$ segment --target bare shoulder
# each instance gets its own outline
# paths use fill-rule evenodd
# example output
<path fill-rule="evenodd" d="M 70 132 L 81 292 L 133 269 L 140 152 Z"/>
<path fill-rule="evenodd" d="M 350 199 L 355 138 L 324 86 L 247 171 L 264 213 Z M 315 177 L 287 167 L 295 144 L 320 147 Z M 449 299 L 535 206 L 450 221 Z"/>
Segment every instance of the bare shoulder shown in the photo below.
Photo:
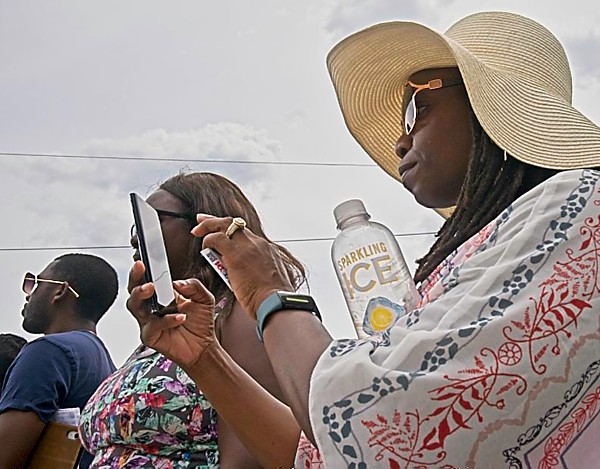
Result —
<path fill-rule="evenodd" d="M 221 342 L 224 348 L 239 365 L 259 383 L 272 394 L 279 399 L 282 400 L 282 395 L 269 360 L 263 343 L 259 341 L 256 332 L 256 321 L 252 320 L 245 312 L 236 300 L 231 314 L 224 321 L 222 327 Z"/>

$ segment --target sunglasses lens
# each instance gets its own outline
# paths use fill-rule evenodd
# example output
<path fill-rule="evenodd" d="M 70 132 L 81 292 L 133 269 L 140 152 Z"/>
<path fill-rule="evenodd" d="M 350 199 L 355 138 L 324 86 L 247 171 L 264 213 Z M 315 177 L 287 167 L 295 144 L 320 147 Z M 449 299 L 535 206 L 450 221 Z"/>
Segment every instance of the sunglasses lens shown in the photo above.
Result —
<path fill-rule="evenodd" d="M 35 284 L 35 277 L 33 274 L 27 273 L 24 278 L 23 285 L 22 287 L 25 294 L 31 294 L 34 288 Z"/>
<path fill-rule="evenodd" d="M 406 135 L 410 134 L 414 126 L 416 118 L 416 113 L 415 96 L 414 93 L 406 109 L 404 117 L 404 127 Z"/>

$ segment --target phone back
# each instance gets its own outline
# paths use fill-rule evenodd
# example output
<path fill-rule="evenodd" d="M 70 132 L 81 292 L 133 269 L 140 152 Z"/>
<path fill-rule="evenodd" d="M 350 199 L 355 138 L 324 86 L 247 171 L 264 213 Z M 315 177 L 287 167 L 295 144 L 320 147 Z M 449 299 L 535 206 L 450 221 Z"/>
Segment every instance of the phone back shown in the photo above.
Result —
<path fill-rule="evenodd" d="M 153 303 L 153 310 L 158 311 L 163 307 L 169 305 L 174 299 L 173 289 L 166 250 L 159 218 L 157 212 L 137 194 L 131 192 L 130 196 L 137 233 L 140 252 L 141 257 L 146 269 L 146 280 L 155 284 L 155 297 Z"/>

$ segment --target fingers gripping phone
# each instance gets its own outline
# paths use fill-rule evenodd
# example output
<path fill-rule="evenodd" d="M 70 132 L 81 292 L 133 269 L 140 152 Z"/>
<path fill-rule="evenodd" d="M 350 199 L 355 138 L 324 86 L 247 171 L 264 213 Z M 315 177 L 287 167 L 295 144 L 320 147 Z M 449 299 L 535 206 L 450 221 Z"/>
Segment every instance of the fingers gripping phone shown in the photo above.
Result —
<path fill-rule="evenodd" d="M 130 193 L 130 198 L 138 240 L 141 259 L 145 267 L 145 281 L 154 283 L 155 292 L 150 299 L 153 314 L 163 315 L 162 309 L 174 301 L 174 294 L 166 250 L 159 218 L 156 210 L 135 193 Z"/>

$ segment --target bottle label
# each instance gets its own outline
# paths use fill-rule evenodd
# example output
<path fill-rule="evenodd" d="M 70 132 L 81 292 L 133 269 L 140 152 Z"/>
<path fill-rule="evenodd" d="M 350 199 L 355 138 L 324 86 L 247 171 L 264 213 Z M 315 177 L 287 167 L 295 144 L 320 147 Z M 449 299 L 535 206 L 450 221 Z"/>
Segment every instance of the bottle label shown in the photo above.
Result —
<path fill-rule="evenodd" d="M 362 325 L 362 330 L 367 334 L 371 335 L 383 332 L 395 324 L 399 318 L 405 314 L 406 310 L 404 306 L 391 301 L 385 297 L 380 296 L 370 299 L 364 314 Z"/>
<path fill-rule="evenodd" d="M 360 247 L 344 255 L 336 261 L 350 299 L 354 299 L 359 294 L 363 294 L 371 291 L 379 285 L 386 285 L 401 281 L 397 269 L 393 269 L 392 258 L 388 252 L 388 246 L 383 242 L 377 242 Z"/>
<path fill-rule="evenodd" d="M 399 253 L 390 248 L 385 241 L 377 241 L 354 247 L 350 250 L 339 254 L 335 261 L 337 273 L 352 316 L 355 329 L 360 337 L 382 332 L 390 327 L 408 310 L 412 310 L 416 305 L 418 295 L 408 271 L 402 259 L 398 260 Z"/>

